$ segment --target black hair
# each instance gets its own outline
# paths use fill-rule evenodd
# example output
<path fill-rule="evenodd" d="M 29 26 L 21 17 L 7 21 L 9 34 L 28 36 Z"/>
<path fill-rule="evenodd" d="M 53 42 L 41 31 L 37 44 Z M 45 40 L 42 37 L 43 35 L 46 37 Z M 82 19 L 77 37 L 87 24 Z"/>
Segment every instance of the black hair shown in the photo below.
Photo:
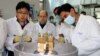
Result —
<path fill-rule="evenodd" d="M 59 16 L 62 11 L 70 12 L 71 8 L 75 9 L 74 8 L 74 7 L 68 3 L 65 3 L 67 4 L 63 4 L 62 7 L 61 5 L 57 12 L 57 13 Z"/>
<path fill-rule="evenodd" d="M 50 20 L 55 18 L 52 16 L 49 17 Z"/>
<path fill-rule="evenodd" d="M 58 14 L 54 12 L 57 10 L 58 11 L 60 7 L 60 6 L 56 7 L 55 7 L 53 11 L 53 12 L 56 16 Z"/>
<path fill-rule="evenodd" d="M 30 5 L 27 3 L 23 1 L 22 1 L 18 3 L 16 7 L 16 12 L 18 9 L 25 8 L 29 11 L 30 11 Z"/>
<path fill-rule="evenodd" d="M 82 11 L 81 14 L 86 15 L 86 12 L 84 11 Z"/>

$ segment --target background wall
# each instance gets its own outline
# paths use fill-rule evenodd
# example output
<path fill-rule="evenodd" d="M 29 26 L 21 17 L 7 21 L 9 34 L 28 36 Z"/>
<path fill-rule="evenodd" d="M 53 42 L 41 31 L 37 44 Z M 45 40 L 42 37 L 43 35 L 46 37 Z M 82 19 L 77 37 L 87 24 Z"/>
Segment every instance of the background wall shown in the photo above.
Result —
<path fill-rule="evenodd" d="M 16 6 L 19 1 L 25 1 L 29 3 L 33 6 L 34 6 L 34 13 L 36 14 L 39 9 L 39 0 L 0 0 L 0 9 L 2 12 L 3 18 L 6 19 L 10 18 L 15 16 L 16 10 L 15 11 Z"/>

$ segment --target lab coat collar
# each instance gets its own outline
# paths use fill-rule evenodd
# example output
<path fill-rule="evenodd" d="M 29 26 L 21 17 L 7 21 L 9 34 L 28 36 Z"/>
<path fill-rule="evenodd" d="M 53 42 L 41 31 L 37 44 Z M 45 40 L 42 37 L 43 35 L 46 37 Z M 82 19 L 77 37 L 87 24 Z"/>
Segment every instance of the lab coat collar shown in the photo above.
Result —
<path fill-rule="evenodd" d="M 47 26 L 48 22 L 48 20 L 43 28 L 40 26 L 40 22 L 38 22 L 38 26 L 39 25 L 41 29 L 43 29 Z"/>
<path fill-rule="evenodd" d="M 80 25 L 80 22 L 82 18 L 84 15 L 80 14 L 78 21 L 76 23 L 76 27 L 79 23 Z"/>
<path fill-rule="evenodd" d="M 18 29 L 20 35 L 22 35 L 22 34 L 24 31 L 26 27 L 30 22 L 29 20 L 29 23 L 22 29 L 20 24 L 18 23 L 16 15 L 14 18 L 14 22 L 16 25 Z"/>

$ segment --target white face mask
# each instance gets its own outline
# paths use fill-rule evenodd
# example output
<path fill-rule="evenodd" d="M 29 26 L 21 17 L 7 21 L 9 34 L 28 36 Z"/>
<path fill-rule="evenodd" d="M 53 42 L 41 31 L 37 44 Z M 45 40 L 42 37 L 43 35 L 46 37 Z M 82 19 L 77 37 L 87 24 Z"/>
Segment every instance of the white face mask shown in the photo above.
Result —
<path fill-rule="evenodd" d="M 71 25 L 75 23 L 75 18 L 69 15 L 67 15 L 69 16 L 65 18 L 64 22 L 67 24 Z"/>

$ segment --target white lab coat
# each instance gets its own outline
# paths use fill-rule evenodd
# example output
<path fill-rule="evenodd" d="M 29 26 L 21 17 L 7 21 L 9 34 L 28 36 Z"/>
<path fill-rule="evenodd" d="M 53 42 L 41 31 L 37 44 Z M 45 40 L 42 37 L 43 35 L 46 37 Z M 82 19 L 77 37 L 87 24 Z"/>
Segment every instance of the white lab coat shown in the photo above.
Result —
<path fill-rule="evenodd" d="M 6 43 L 6 48 L 11 51 L 14 51 L 14 48 L 15 44 L 13 44 L 14 35 L 19 35 L 20 36 L 25 32 L 27 32 L 27 36 L 28 35 L 32 37 L 33 31 L 33 22 L 29 21 L 29 23 L 23 28 L 25 29 L 22 29 L 20 24 L 18 22 L 16 17 L 9 19 L 5 22 L 7 22 L 8 31 L 8 35 Z"/>
<path fill-rule="evenodd" d="M 53 34 L 53 35 L 55 38 L 57 34 L 56 33 L 56 28 L 52 23 L 48 22 L 46 24 L 43 29 L 41 27 L 39 23 L 39 22 L 35 24 L 34 27 L 35 31 L 33 32 L 35 32 L 33 40 L 36 41 L 37 41 L 39 32 L 41 35 L 47 32 L 49 34 Z"/>
<path fill-rule="evenodd" d="M 0 56 L 2 56 L 3 48 L 4 50 L 4 45 L 7 35 L 6 23 L 5 22 L 1 17 L 0 19 Z"/>
<path fill-rule="evenodd" d="M 90 16 L 80 15 L 79 19 L 76 25 L 75 29 L 71 38 L 72 42 L 73 45 L 77 47 L 79 52 L 79 56 L 100 56 L 100 28 L 98 22 L 97 22 L 95 18 L 94 20 L 94 18 Z"/>
<path fill-rule="evenodd" d="M 73 31 L 74 27 L 70 25 L 63 23 L 62 22 L 59 26 L 58 24 L 56 28 L 57 32 L 57 36 L 59 36 L 59 34 L 63 34 L 64 36 L 65 41 L 69 41 L 67 42 L 71 43 L 71 38 L 70 37 Z M 58 38 L 59 37 L 55 38 L 58 39 Z"/>

